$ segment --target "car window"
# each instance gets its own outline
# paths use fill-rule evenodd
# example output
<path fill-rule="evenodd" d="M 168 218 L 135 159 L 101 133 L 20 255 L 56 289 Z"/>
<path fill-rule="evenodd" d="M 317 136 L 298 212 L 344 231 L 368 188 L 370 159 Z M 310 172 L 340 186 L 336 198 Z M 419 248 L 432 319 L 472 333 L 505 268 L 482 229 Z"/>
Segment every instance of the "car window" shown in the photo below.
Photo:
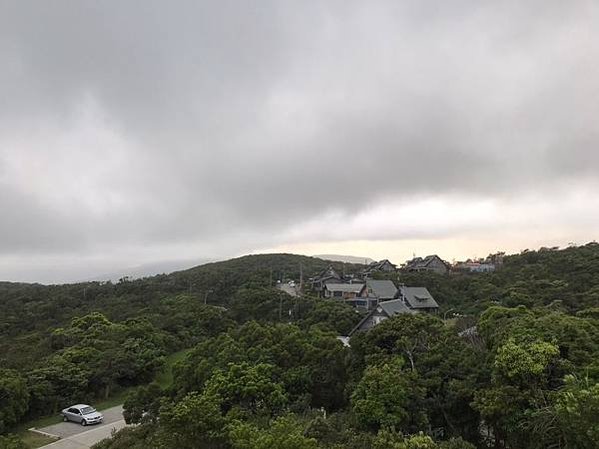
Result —
<path fill-rule="evenodd" d="M 78 414 L 79 412 L 79 410 L 75 408 L 71 408 L 67 410 L 69 411 L 67 412 Z"/>
<path fill-rule="evenodd" d="M 95 412 L 95 409 L 91 407 L 84 407 L 81 411 L 83 415 L 89 414 Z"/>

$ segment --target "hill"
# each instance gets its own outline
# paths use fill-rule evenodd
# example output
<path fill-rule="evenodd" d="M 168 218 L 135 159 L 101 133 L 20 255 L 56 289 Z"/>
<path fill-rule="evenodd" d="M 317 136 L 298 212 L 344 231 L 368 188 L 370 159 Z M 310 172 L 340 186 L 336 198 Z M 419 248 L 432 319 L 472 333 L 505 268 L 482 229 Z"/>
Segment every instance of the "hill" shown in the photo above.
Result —
<path fill-rule="evenodd" d="M 594 383 L 599 377 L 599 320 L 599 244 L 592 243 L 576 248 L 529 251 L 506 257 L 503 268 L 495 273 L 440 275 L 429 273 L 396 273 L 384 275 L 398 283 L 426 286 L 434 294 L 444 312 L 466 314 L 479 326 L 481 341 L 467 342 L 457 336 L 457 327 L 432 315 L 405 315 L 389 319 L 367 334 L 354 336 L 348 349 L 334 337 L 351 329 L 361 315 L 345 303 L 304 296 L 297 299 L 273 288 L 277 280 L 308 278 L 332 264 L 339 272 L 358 273 L 364 266 L 289 254 L 251 255 L 142 279 L 57 285 L 0 283 L 0 386 L 1 392 L 0 435 L 25 419 L 52 412 L 71 402 L 94 402 L 123 389 L 149 383 L 165 365 L 167 356 L 188 348 L 193 348 L 173 370 L 173 389 L 142 387 L 124 404 L 133 414 L 147 411 L 158 426 L 142 426 L 133 431 L 140 445 L 123 447 L 147 447 L 147 437 L 165 438 L 175 434 L 187 439 L 180 422 L 169 421 L 182 400 L 182 417 L 189 406 L 202 407 L 199 416 L 215 416 L 215 430 L 241 416 L 248 426 L 265 424 L 251 416 L 280 416 L 292 410 L 301 416 L 314 418 L 321 407 L 339 414 L 330 428 L 319 420 L 293 423 L 299 435 L 313 434 L 323 447 L 389 447 L 371 444 L 381 425 L 391 423 L 409 435 L 434 427 L 485 447 L 481 438 L 481 419 L 509 443 L 498 447 L 532 447 L 529 435 L 500 414 L 507 410 L 523 420 L 561 411 L 559 402 L 551 404 L 552 409 L 537 410 L 541 398 L 558 397 L 567 384 L 566 375 L 587 376 Z M 225 402 L 215 405 L 195 402 L 207 387 Z M 406 412 L 385 411 L 384 401 L 400 397 Z M 195 447 L 196 440 L 175 441 L 166 448 Z M 501 398 L 511 398 L 516 390 L 521 394 L 519 403 L 502 404 Z M 563 436 L 540 432 L 536 436 L 550 438 L 552 445 Z M 373 403 L 382 411 L 375 416 L 367 405 Z M 255 385 L 266 386 L 257 398 Z M 376 385 L 389 386 L 392 390 L 381 392 Z M 105 449 L 121 449 L 108 441 Z M 403 416 L 414 416 L 415 421 L 406 422 Z M 328 438 L 337 445 L 325 445 Z M 258 384 L 245 386 L 258 378 Z M 265 415 L 260 408 L 269 405 Z M 239 445 L 221 447 L 254 447 Z"/>

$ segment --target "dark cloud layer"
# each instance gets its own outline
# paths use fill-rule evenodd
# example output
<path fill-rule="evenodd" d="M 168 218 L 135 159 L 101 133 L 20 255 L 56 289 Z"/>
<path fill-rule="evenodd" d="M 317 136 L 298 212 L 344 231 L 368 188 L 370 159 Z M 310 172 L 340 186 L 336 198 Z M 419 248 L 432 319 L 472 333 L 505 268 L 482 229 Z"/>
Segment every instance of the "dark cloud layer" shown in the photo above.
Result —
<path fill-rule="evenodd" d="M 363 205 L 446 195 L 516 201 L 523 193 L 540 193 L 557 185 L 594 185 L 598 181 L 599 51 L 599 6 L 591 1 L 432 2 L 419 0 L 367 2 L 337 1 L 248 2 L 68 1 L 0 1 L 0 208 L 5 216 L 0 224 L 0 256 L 44 254 L 94 254 L 121 245 L 133 248 L 173 245 L 170 252 L 187 242 L 225 242 L 223 255 L 262 246 L 303 222 L 335 211 L 351 217 L 363 210 Z"/>

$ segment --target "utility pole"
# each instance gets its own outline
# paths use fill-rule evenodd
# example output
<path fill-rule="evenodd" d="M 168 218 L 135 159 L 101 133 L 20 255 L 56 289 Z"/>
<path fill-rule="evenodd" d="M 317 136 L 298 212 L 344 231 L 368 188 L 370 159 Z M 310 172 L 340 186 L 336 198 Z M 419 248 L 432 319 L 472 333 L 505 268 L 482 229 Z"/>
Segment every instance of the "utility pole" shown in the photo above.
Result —
<path fill-rule="evenodd" d="M 300 284 L 299 289 L 300 295 L 302 294 L 303 290 L 303 266 L 301 262 L 300 263 L 299 265 L 300 269 Z"/>
<path fill-rule="evenodd" d="M 211 288 L 210 290 L 206 290 L 204 296 L 204 305 L 208 304 L 207 303 L 207 298 L 209 293 L 213 292 L 213 291 Z"/>
<path fill-rule="evenodd" d="M 269 286 L 270 287 L 272 287 L 272 283 L 273 271 L 272 266 L 270 269 Z"/>

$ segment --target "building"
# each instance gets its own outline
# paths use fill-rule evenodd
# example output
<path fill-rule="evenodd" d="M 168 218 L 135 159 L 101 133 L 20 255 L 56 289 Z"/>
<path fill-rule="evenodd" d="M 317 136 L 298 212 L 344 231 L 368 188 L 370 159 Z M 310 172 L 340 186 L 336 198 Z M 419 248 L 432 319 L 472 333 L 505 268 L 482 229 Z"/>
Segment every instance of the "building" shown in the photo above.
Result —
<path fill-rule="evenodd" d="M 401 299 L 396 299 L 389 301 L 381 302 L 356 325 L 349 334 L 350 337 L 356 332 L 369 330 L 379 324 L 383 321 L 393 316 L 405 313 L 412 314 L 416 312 L 407 307 Z"/>
<path fill-rule="evenodd" d="M 362 283 L 355 283 L 351 284 L 341 283 L 325 283 L 323 290 L 323 296 L 326 298 L 342 299 L 344 300 L 353 299 L 359 297 L 366 297 L 365 290 L 366 286 Z"/>
<path fill-rule="evenodd" d="M 356 308 L 370 310 L 376 306 L 378 302 L 377 298 L 368 295 L 366 284 L 360 283 L 337 284 L 335 283 L 326 283 L 323 292 L 323 297 L 340 300 Z"/>
<path fill-rule="evenodd" d="M 495 271 L 496 268 L 494 264 L 477 261 L 469 261 L 463 262 L 459 262 L 454 265 L 453 270 L 459 272 L 482 273 Z"/>
<path fill-rule="evenodd" d="M 473 259 L 469 259 L 464 262 L 458 262 L 453 265 L 452 270 L 456 272 L 477 273 L 482 273 L 493 272 L 502 267 L 505 254 L 506 253 L 500 252 L 494 254 L 490 254 L 485 258 Z"/>
<path fill-rule="evenodd" d="M 378 272 L 389 273 L 397 271 L 397 265 L 392 264 L 389 260 L 385 259 L 378 262 L 373 262 L 367 266 L 367 268 L 363 272 L 364 276 L 371 276 L 373 273 Z"/>
<path fill-rule="evenodd" d="M 324 289 L 325 283 L 343 283 L 343 279 L 341 275 L 330 265 L 329 266 L 313 278 L 311 280 L 311 286 L 313 291 L 317 292 L 322 295 Z"/>
<path fill-rule="evenodd" d="M 424 287 L 411 287 L 401 286 L 398 290 L 398 298 L 387 301 L 382 301 L 377 304 L 372 311 L 365 316 L 354 328 L 349 335 L 350 336 L 359 331 L 366 331 L 377 325 L 384 320 L 403 313 L 415 314 L 418 313 L 437 313 L 439 308 L 438 304 L 428 290 Z"/>
<path fill-rule="evenodd" d="M 367 279 L 366 284 L 368 296 L 377 298 L 378 301 L 386 301 L 394 299 L 398 297 L 399 290 L 392 281 L 388 280 L 375 280 Z"/>
<path fill-rule="evenodd" d="M 438 304 L 430 293 L 426 287 L 413 287 L 399 286 L 399 297 L 407 307 L 414 311 L 429 313 L 437 313 L 439 309 L 439 305 Z"/>
<path fill-rule="evenodd" d="M 440 274 L 448 274 L 450 269 L 449 264 L 441 259 L 438 255 L 429 255 L 424 258 L 416 257 L 409 261 L 408 260 L 402 269 L 409 272 L 414 272 L 427 271 L 434 272 Z"/>

